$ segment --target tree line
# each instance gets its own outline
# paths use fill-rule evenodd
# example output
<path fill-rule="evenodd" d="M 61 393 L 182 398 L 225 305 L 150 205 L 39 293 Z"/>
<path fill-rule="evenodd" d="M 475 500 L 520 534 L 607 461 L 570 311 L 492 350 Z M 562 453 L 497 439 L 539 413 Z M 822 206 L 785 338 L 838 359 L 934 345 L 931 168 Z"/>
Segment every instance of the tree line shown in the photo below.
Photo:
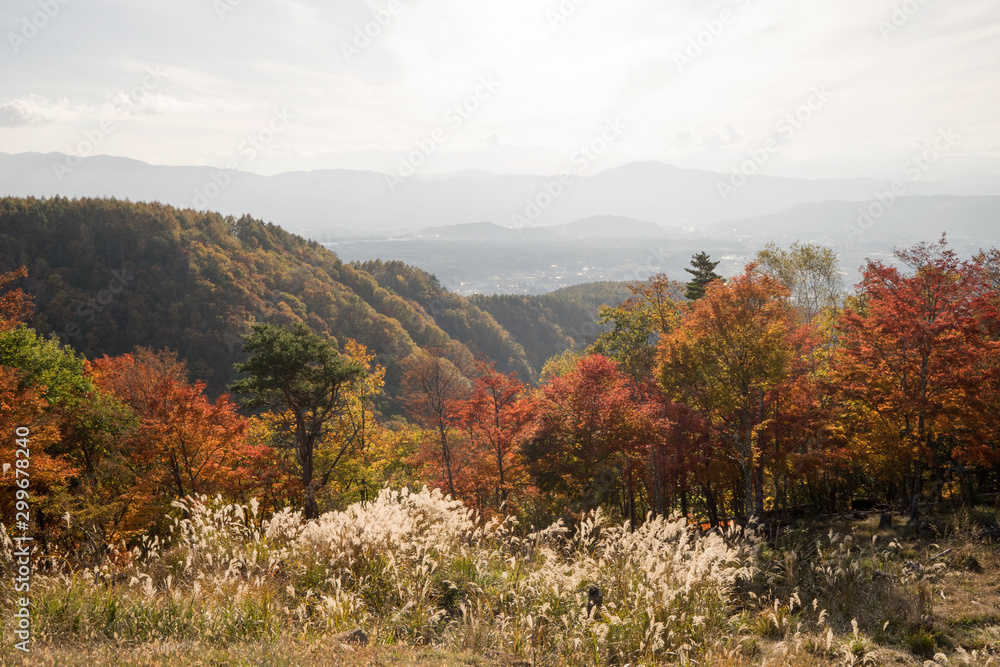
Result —
<path fill-rule="evenodd" d="M 5 434 L 27 424 L 32 431 L 33 518 L 41 541 L 59 545 L 87 561 L 101 560 L 107 546 L 165 526 L 173 501 L 189 494 L 211 494 L 272 509 L 295 505 L 309 517 L 350 502 L 370 500 L 385 486 L 435 486 L 487 514 L 513 515 L 532 525 L 602 507 L 635 526 L 648 515 L 678 513 L 709 524 L 791 510 L 822 512 L 848 508 L 853 501 L 890 504 L 916 515 L 924 502 L 966 499 L 996 489 L 1000 435 L 1000 253 L 995 248 L 963 261 L 942 240 L 895 251 L 894 262 L 868 261 L 853 292 L 844 292 L 837 257 L 829 248 L 799 243 L 785 249 L 770 244 L 738 275 L 722 280 L 707 254 L 695 255 L 686 286 L 660 276 L 631 287 L 632 298 L 599 312 L 604 332 L 589 347 L 569 349 L 545 362 L 536 387 L 482 355 L 472 360 L 433 346 L 415 351 L 400 362 L 401 414 L 385 413 L 386 370 L 367 346 L 350 338 L 342 343 L 300 322 L 256 322 L 241 342 L 245 353 L 229 392 L 212 399 L 203 382 L 190 382 L 185 362 L 169 349 L 143 349 L 89 360 L 27 326 L 32 300 L 14 285 L 28 275 L 23 268 L 0 277 L 0 426 Z M 0 486 L 4 516 L 14 506 L 14 477 L 6 465 Z M 13 437 L 0 443 L 0 461 L 12 463 Z"/>

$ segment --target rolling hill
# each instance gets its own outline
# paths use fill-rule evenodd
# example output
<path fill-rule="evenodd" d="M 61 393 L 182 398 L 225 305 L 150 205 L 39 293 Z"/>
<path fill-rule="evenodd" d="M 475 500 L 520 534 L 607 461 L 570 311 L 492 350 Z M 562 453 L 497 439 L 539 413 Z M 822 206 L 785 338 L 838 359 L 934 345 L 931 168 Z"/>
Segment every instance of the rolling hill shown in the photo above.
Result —
<path fill-rule="evenodd" d="M 0 273 L 25 264 L 30 273 L 25 285 L 36 306 L 31 325 L 42 334 L 54 334 L 89 358 L 124 353 L 138 345 L 176 350 L 188 363 L 192 376 L 206 381 L 214 394 L 222 391 L 234 378 L 232 364 L 242 360 L 241 336 L 253 321 L 302 322 L 342 343 L 352 337 L 378 353 L 378 361 L 387 367 L 389 393 L 398 393 L 402 360 L 421 350 L 442 354 L 464 369 L 478 356 L 495 360 L 498 368 L 532 382 L 545 359 L 573 343 L 574 328 L 596 316 L 597 307 L 615 290 L 603 285 L 584 287 L 541 301 L 550 307 L 550 318 L 534 322 L 535 331 L 515 336 L 500 325 L 491 310 L 506 314 L 493 300 L 477 302 L 446 290 L 433 275 L 398 261 L 342 262 L 332 251 L 249 216 L 235 218 L 161 205 L 105 199 L 29 199 L 0 198 Z"/>

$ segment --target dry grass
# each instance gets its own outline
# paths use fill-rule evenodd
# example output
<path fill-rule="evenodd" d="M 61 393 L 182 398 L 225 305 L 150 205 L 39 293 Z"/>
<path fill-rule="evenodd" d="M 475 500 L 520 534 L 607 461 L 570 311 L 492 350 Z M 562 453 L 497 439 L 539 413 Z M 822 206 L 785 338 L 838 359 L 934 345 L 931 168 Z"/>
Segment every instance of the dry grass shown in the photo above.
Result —
<path fill-rule="evenodd" d="M 268 644 L 240 644 L 222 648 L 207 648 L 198 643 L 158 642 L 135 646 L 102 645 L 82 648 L 45 646 L 35 649 L 29 658 L 15 658 L 0 662 L 5 667 L 132 667 L 339 667 L 345 666 L 384 667 L 414 665 L 430 667 L 455 667 L 504 665 L 512 663 L 480 656 L 447 652 L 431 648 L 395 647 L 375 647 L 351 648 L 326 640 L 306 642 L 284 639 Z"/>
<path fill-rule="evenodd" d="M 634 533 L 596 513 L 571 531 L 560 523 L 535 533 L 522 532 L 513 520 L 483 522 L 460 504 L 426 492 L 384 492 L 378 500 L 308 522 L 288 511 L 263 520 L 253 507 L 238 507 L 198 498 L 179 503 L 173 534 L 164 542 L 154 539 L 129 553 L 119 553 L 96 569 L 70 569 L 62 559 L 41 559 L 33 590 L 35 649 L 27 662 L 12 651 L 10 613 L 5 613 L 0 663 L 15 665 L 516 665 L 945 665 L 1000 665 L 1000 556 L 981 526 L 997 517 L 988 510 L 935 517 L 941 535 L 932 540 L 907 537 L 902 527 L 878 532 L 875 518 L 789 530 L 773 544 L 749 535 L 695 535 L 677 521 L 651 520 Z M 373 638 L 369 647 L 346 647 L 333 640 L 334 633 L 360 626 Z M 594 584 L 604 591 L 604 606 L 597 615 L 585 610 L 586 590 Z M 3 590 L 2 607 L 12 609 L 10 590 Z M 0 558 L 5 569 L 11 556 L 8 543 Z"/>

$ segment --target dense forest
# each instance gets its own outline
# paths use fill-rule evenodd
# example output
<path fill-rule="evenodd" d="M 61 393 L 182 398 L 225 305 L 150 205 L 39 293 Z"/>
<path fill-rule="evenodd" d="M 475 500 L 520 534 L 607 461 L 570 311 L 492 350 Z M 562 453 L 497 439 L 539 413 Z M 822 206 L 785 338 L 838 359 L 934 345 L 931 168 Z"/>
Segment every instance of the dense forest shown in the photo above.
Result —
<path fill-rule="evenodd" d="M 52 333 L 89 358 L 128 352 L 136 345 L 174 349 L 187 364 L 192 377 L 207 382 L 209 392 L 218 396 L 234 378 L 232 365 L 242 359 L 240 341 L 251 321 L 302 322 L 338 341 L 363 340 L 387 369 L 390 389 L 401 379 L 400 361 L 419 349 L 434 348 L 462 368 L 479 356 L 496 361 L 499 369 L 532 381 L 553 349 L 566 349 L 576 336 L 593 335 L 592 314 L 600 304 L 622 301 L 623 285 L 599 285 L 584 296 L 545 297 L 553 312 L 531 329 L 503 330 L 492 314 L 503 309 L 492 301 L 474 302 L 445 290 L 434 276 L 403 263 L 372 261 L 350 266 L 319 245 L 247 216 L 236 219 L 159 205 L 102 199 L 67 200 L 63 198 L 45 199 L 0 199 L 0 272 L 26 266 L 30 273 L 24 287 L 34 300 L 33 328 L 44 335 Z"/>
<path fill-rule="evenodd" d="M 681 514 L 708 523 L 888 504 L 918 515 L 923 503 L 965 498 L 996 489 L 1000 433 L 1000 254 L 996 249 L 962 260 L 942 240 L 896 251 L 894 265 L 870 260 L 853 292 L 844 292 L 837 256 L 814 245 L 767 246 L 741 274 L 723 280 L 706 254 L 695 256 L 686 287 L 660 276 L 636 285 L 594 284 L 539 297 L 461 297 L 444 290 L 433 276 L 398 262 L 343 263 L 323 247 L 246 216 L 237 220 L 152 204 L 54 198 L 0 200 L 0 260 L 5 290 L 0 337 L 2 427 L 30 426 L 35 442 L 35 482 L 43 499 L 35 514 L 42 537 L 83 552 L 166 521 L 171 502 L 190 494 L 218 494 L 244 502 L 255 496 L 266 507 L 304 506 L 308 516 L 374 496 L 384 487 L 430 485 L 488 514 L 514 514 L 534 524 L 601 508 L 637 527 L 647 515 Z M 6 512 L 14 501 L 13 479 L 7 476 L 0 498 Z"/>

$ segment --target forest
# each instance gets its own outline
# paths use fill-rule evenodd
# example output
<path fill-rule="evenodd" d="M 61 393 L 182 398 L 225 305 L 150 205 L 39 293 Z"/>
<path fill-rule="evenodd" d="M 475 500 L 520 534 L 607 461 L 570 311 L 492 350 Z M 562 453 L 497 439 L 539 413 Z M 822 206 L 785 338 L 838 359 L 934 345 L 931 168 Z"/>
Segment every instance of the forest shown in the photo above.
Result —
<path fill-rule="evenodd" d="M 227 571 L 282 568 L 261 545 L 325 549 L 363 513 L 418 511 L 423 525 L 443 525 L 418 556 L 450 564 L 448 585 L 428 597 L 437 605 L 411 626 L 407 639 L 475 617 L 461 582 L 485 575 L 445 541 L 525 540 L 519 550 L 541 549 L 548 525 L 567 528 L 564 556 L 577 549 L 596 560 L 601 549 L 648 549 L 667 541 L 693 563 L 710 547 L 725 550 L 726 585 L 776 595 L 773 583 L 758 587 L 748 554 L 759 548 L 722 541 L 723 532 L 761 525 L 772 537 L 801 519 L 878 509 L 905 517 L 916 532 L 936 507 L 974 505 L 1000 487 L 1000 250 L 960 258 L 942 238 L 893 251 L 892 261 L 868 260 L 857 285 L 847 289 L 836 253 L 816 244 L 768 245 L 736 276 L 719 276 L 708 254 L 694 255 L 686 284 L 657 275 L 642 283 L 581 286 L 543 297 L 461 297 L 445 291 L 433 276 L 398 262 L 343 263 L 322 247 L 247 216 L 237 219 L 142 203 L 52 198 L 0 200 L 0 444 L 2 517 L 13 517 L 20 506 L 15 433 L 31 432 L 31 526 L 39 554 L 60 554 L 69 571 L 115 572 L 158 557 L 160 545 L 174 544 L 174 557 L 199 558 L 198 539 L 228 553 Z M 600 636 L 601 651 L 638 661 L 723 649 L 705 639 L 730 603 L 709 593 L 713 579 L 690 574 L 701 597 L 687 610 L 651 600 L 646 639 Z M 297 581 L 325 601 L 334 629 L 358 615 L 413 614 L 401 589 L 367 590 L 391 565 L 367 552 L 352 556 L 374 570 L 356 571 L 333 549 L 329 561 L 301 563 Z M 799 589 L 789 583 L 772 609 L 778 634 L 789 638 Z M 259 560 L 239 566 L 220 535 L 237 524 Z M 533 646 L 577 656 L 572 646 L 549 646 L 535 635 L 499 643 L 520 657 Z M 350 614 L 330 588 L 333 574 L 360 590 Z M 920 655 L 917 622 L 895 637 Z M 855 554 L 830 533 L 830 558 Z M 665 628 L 683 613 L 682 630 L 674 642 Z M 687 530 L 714 536 L 717 542 L 687 542 Z M 888 567 L 873 555 L 867 573 Z"/>

